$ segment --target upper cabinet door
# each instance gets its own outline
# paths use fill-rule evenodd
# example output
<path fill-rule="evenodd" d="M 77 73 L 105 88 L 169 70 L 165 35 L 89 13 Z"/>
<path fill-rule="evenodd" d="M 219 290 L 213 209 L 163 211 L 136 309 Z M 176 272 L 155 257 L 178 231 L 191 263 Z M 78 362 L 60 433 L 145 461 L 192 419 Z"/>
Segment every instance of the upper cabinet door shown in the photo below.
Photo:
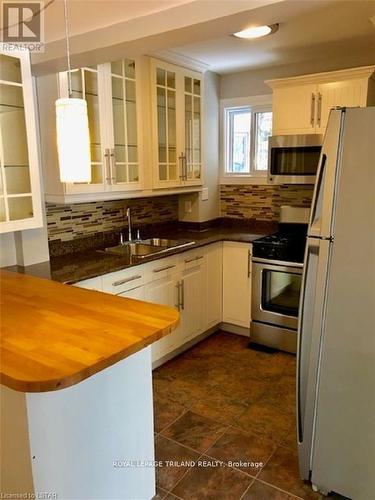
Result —
<path fill-rule="evenodd" d="M 178 102 L 180 97 L 179 84 L 179 76 L 176 68 L 172 65 L 151 59 L 151 100 L 154 132 L 152 140 L 153 140 L 154 182 L 155 187 L 171 187 L 180 186 L 182 181 L 182 157 L 177 152 L 183 152 L 182 127 L 177 127 L 177 123 L 181 125 L 181 108 Z"/>
<path fill-rule="evenodd" d="M 0 233 L 39 227 L 43 225 L 41 203 L 38 150 L 37 145 L 36 116 L 34 102 L 33 86 L 30 65 L 29 55 L 27 51 L 14 49 L 10 52 L 3 50 L 0 46 Z"/>
<path fill-rule="evenodd" d="M 185 149 L 183 171 L 183 181 L 184 185 L 188 185 L 201 184 L 202 180 L 202 107 L 202 81 L 199 74 L 184 74 L 184 116 L 185 138 Z"/>
<path fill-rule="evenodd" d="M 86 67 L 71 71 L 71 97 L 85 99 L 87 103 L 87 105 L 90 139 L 91 163 L 91 183 L 65 183 L 65 189 L 68 194 L 102 192 L 105 187 L 107 177 L 109 177 L 109 156 L 105 150 L 106 135 L 105 134 L 105 114 L 104 101 L 103 97 L 105 93 L 104 84 L 97 67 Z M 69 97 L 69 87 L 68 72 L 59 73 L 60 91 L 60 97 Z"/>
<path fill-rule="evenodd" d="M 141 99 L 139 93 L 139 79 L 136 79 L 136 61 L 129 59 L 125 59 L 102 65 L 108 80 L 108 113 L 107 117 L 108 125 L 108 143 L 110 158 L 110 170 L 109 189 L 113 191 L 127 191 L 141 188 L 141 155 L 140 140 L 141 136 L 139 104 Z"/>
<path fill-rule="evenodd" d="M 273 94 L 273 135 L 277 135 L 301 133 L 303 134 L 316 133 L 315 129 L 316 121 L 316 104 L 315 106 L 317 85 L 315 84 L 303 84 L 305 85 L 292 86 L 275 88 Z"/>
<path fill-rule="evenodd" d="M 364 107 L 367 105 L 368 85 L 368 79 L 360 78 L 362 79 L 354 79 L 343 81 L 331 82 L 318 85 L 317 102 L 317 118 L 316 129 L 317 133 L 324 133 L 328 120 L 330 110 L 335 107 Z"/>
<path fill-rule="evenodd" d="M 203 88 L 201 74 L 160 61 L 151 59 L 151 100 L 153 123 L 153 152 L 154 174 L 153 183 L 155 187 L 180 187 L 201 184 L 202 172 L 202 122 Z"/>

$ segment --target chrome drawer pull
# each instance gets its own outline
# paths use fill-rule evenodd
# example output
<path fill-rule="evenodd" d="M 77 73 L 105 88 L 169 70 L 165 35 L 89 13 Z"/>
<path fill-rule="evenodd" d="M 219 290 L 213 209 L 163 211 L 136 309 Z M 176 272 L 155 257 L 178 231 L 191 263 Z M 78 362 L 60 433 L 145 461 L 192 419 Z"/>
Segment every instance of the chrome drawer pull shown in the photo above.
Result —
<path fill-rule="evenodd" d="M 129 282 L 142 278 L 142 276 L 140 275 L 135 275 L 128 278 L 126 278 L 122 280 L 117 281 L 112 283 L 112 286 L 117 286 L 128 283 Z"/>
<path fill-rule="evenodd" d="M 175 265 L 169 265 L 171 266 L 166 266 L 161 268 L 155 269 L 153 271 L 154 273 L 158 273 L 163 271 L 171 269 L 175 267 Z"/>
<path fill-rule="evenodd" d="M 197 257 L 190 259 L 185 260 L 185 263 L 190 263 L 198 260 L 203 259 L 203 256 L 197 256 Z"/>

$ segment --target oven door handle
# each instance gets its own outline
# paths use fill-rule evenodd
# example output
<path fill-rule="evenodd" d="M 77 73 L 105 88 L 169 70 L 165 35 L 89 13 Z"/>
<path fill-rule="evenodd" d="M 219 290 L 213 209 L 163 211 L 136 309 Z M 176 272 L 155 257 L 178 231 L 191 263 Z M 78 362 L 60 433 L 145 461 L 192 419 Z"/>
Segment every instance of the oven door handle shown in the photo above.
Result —
<path fill-rule="evenodd" d="M 262 269 L 278 271 L 283 272 L 290 272 L 296 274 L 302 274 L 303 270 L 303 263 L 295 263 L 280 261 L 272 261 L 268 259 L 253 258 L 252 261 L 253 266 L 256 266 Z"/>

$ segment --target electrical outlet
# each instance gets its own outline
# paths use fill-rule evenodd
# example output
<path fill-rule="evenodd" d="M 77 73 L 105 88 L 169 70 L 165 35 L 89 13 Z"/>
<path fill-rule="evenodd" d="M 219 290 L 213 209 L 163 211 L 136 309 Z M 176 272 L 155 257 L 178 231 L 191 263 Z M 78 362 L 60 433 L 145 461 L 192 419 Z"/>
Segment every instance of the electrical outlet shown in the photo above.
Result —
<path fill-rule="evenodd" d="M 208 200 L 208 188 L 203 188 L 201 193 L 201 197 L 202 201 L 204 201 Z"/>
<path fill-rule="evenodd" d="M 189 201 L 185 201 L 185 213 L 186 213 L 190 214 L 192 211 L 192 204 L 190 200 Z"/>

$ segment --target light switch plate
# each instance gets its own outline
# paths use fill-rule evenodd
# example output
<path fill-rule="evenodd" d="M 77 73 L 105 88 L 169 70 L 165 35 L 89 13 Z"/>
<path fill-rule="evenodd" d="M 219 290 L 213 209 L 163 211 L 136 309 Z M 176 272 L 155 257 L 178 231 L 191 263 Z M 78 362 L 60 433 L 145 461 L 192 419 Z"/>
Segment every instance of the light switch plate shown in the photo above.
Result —
<path fill-rule="evenodd" d="M 202 201 L 204 201 L 208 200 L 208 188 L 203 188 L 201 193 L 201 197 Z"/>

